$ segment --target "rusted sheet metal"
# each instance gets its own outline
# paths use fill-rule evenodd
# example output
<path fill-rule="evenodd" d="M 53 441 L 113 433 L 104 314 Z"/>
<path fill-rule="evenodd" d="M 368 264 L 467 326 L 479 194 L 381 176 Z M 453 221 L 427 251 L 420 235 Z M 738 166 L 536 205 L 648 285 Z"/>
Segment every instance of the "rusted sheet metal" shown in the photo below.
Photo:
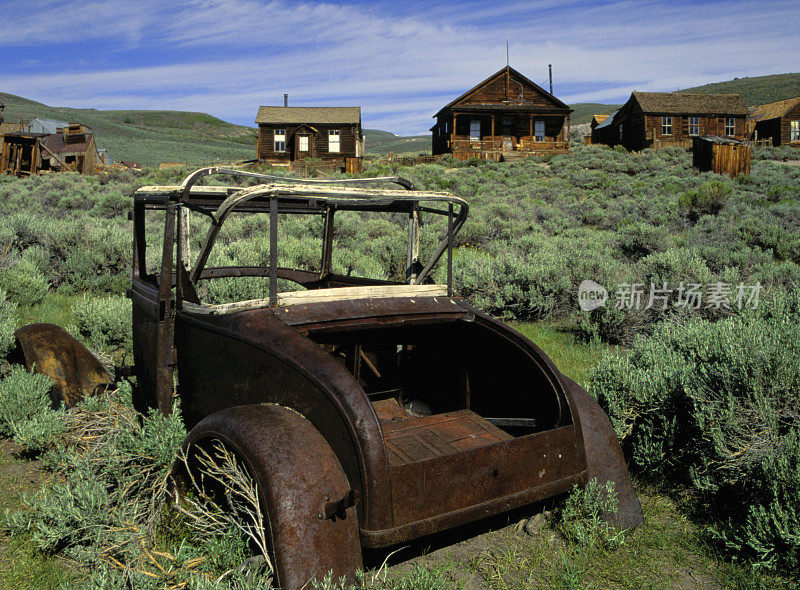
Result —
<path fill-rule="evenodd" d="M 619 502 L 619 512 L 615 515 L 608 515 L 607 519 L 618 528 L 623 529 L 636 528 L 644 522 L 641 506 L 632 483 L 616 434 L 608 418 L 596 401 L 582 388 L 572 380 L 564 377 L 581 423 L 583 434 L 583 445 L 586 455 L 587 470 L 586 481 L 596 478 L 600 484 L 610 481 L 614 482 Z"/>
<path fill-rule="evenodd" d="M 296 590 L 310 587 L 311 579 L 321 580 L 329 571 L 335 581 L 344 575 L 354 584 L 356 570 L 362 567 L 362 562 L 356 506 L 358 492 L 352 489 L 335 454 L 324 438 L 307 419 L 294 410 L 273 404 L 234 407 L 207 417 L 191 430 L 184 447 L 214 440 L 220 440 L 241 458 L 256 481 L 266 515 L 278 586 L 285 590 Z"/>
<path fill-rule="evenodd" d="M 87 396 L 104 393 L 113 381 L 98 360 L 79 342 L 60 327 L 52 324 L 39 323 L 22 326 L 15 333 L 16 340 L 21 351 L 25 367 L 30 371 L 46 375 L 54 381 L 50 394 L 54 404 L 64 403 L 67 407 L 71 407 Z"/>
<path fill-rule="evenodd" d="M 293 408 L 307 418 L 325 437 L 336 453 L 352 486 L 361 492 L 362 501 L 357 511 L 364 527 L 383 529 L 391 526 L 390 489 L 387 461 L 380 426 L 371 405 L 351 373 L 339 362 L 313 342 L 277 319 L 269 309 L 259 314 L 234 314 L 230 316 L 193 317 L 185 312 L 178 312 L 175 333 L 178 356 L 179 391 L 184 418 L 190 427 L 209 414 L 232 406 L 270 402 Z"/>

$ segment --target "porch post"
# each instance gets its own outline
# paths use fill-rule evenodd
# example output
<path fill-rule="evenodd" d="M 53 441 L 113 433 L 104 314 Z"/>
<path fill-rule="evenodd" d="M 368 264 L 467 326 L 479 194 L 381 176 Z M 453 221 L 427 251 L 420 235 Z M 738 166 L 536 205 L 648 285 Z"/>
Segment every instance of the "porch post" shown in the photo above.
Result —
<path fill-rule="evenodd" d="M 571 131 L 570 115 L 568 113 L 567 118 L 567 137 L 566 135 L 567 148 L 569 148 L 570 141 L 571 141 L 570 137 Z"/>
<path fill-rule="evenodd" d="M 529 136 L 533 136 L 533 115 L 531 112 L 529 115 Z"/>
<path fill-rule="evenodd" d="M 453 140 L 455 140 L 456 133 L 457 113 L 453 112 L 453 126 L 451 138 Z"/>
<path fill-rule="evenodd" d="M 495 129 L 495 116 L 493 113 L 490 115 L 491 119 L 491 132 L 492 140 L 494 143 Z"/>

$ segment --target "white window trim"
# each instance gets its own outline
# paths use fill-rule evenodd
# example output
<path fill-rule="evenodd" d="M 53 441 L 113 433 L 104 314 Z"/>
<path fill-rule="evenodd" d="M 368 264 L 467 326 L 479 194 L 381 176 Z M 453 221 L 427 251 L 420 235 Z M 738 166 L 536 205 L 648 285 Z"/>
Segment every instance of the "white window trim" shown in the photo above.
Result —
<path fill-rule="evenodd" d="M 725 117 L 725 136 L 735 136 L 735 118 L 731 117 Z"/>
<path fill-rule="evenodd" d="M 790 142 L 800 142 L 800 120 L 790 120 Z"/>
<path fill-rule="evenodd" d="M 672 116 L 662 116 L 661 131 L 662 136 L 665 135 L 672 136 Z"/>
<path fill-rule="evenodd" d="M 688 119 L 688 128 L 690 136 L 695 136 L 699 135 L 700 123 L 700 116 L 690 116 Z M 696 123 L 691 122 L 694 120 Z M 693 130 L 694 127 L 694 132 Z"/>
<path fill-rule="evenodd" d="M 336 129 L 330 129 L 328 132 L 328 153 L 341 153 L 341 134 L 340 130 Z"/>
<path fill-rule="evenodd" d="M 275 129 L 274 134 L 274 139 L 273 144 L 274 152 L 279 153 L 286 153 L 286 129 Z"/>
<path fill-rule="evenodd" d="M 309 152 L 310 140 L 309 136 L 305 135 L 298 135 L 298 150 L 302 152 Z M 305 143 L 305 148 L 304 146 Z"/>

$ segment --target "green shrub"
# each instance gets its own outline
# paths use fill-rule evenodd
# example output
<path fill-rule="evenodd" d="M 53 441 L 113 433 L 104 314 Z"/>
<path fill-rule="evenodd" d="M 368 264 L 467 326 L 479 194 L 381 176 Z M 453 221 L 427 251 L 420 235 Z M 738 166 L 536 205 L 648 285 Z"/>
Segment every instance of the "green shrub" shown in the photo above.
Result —
<path fill-rule="evenodd" d="M 589 390 L 606 410 L 615 427 L 632 471 L 646 477 L 689 489 L 697 515 L 711 523 L 709 533 L 737 558 L 751 560 L 760 566 L 800 573 L 800 425 L 796 419 L 800 412 L 800 322 L 800 290 L 761 302 L 759 309 L 713 323 L 696 319 L 685 322 L 667 322 L 657 327 L 652 337 L 637 339 L 629 355 L 605 357 L 589 380 Z"/>
<path fill-rule="evenodd" d="M 14 365 L 6 377 L 0 380 L 0 434 L 17 438 L 22 444 L 29 444 L 35 450 L 40 450 L 50 436 L 57 431 L 60 412 L 52 409 L 53 403 L 49 393 L 52 383 L 49 377 L 35 373 L 29 373 L 20 365 Z"/>
<path fill-rule="evenodd" d="M 711 181 L 704 184 L 697 189 L 687 192 L 680 198 L 679 203 L 684 210 L 687 217 L 692 221 L 696 221 L 703 215 L 715 215 L 724 207 L 732 192 L 731 185 L 718 181 Z"/>
<path fill-rule="evenodd" d="M 625 543 L 625 532 L 618 530 L 608 522 L 607 518 L 617 513 L 619 508 L 618 498 L 613 481 L 609 481 L 600 485 L 595 477 L 587 485 L 581 488 L 576 485 L 556 513 L 555 526 L 568 540 L 579 545 L 615 549 Z"/>
<path fill-rule="evenodd" d="M 130 353 L 132 349 L 132 304 L 130 299 L 121 296 L 101 297 L 84 296 L 76 302 L 73 309 L 78 330 L 81 336 L 85 338 L 91 347 L 107 354 L 121 353 Z"/>
<path fill-rule="evenodd" d="M 0 288 L 0 361 L 11 351 L 14 344 L 14 335 L 17 325 L 16 312 L 17 314 L 17 305 L 8 298 L 4 289 Z"/>
<path fill-rule="evenodd" d="M 40 303 L 48 292 L 49 288 L 48 281 L 39 271 L 35 264 L 28 259 L 23 259 L 0 270 L 0 288 L 5 289 L 8 297 L 21 306 L 32 306 Z"/>

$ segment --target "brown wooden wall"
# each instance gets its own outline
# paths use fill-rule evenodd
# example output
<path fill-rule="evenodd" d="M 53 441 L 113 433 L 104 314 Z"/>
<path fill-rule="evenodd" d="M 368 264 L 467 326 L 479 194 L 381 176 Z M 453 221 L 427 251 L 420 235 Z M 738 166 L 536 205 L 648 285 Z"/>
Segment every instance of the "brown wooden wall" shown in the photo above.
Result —
<path fill-rule="evenodd" d="M 800 120 L 800 101 L 787 115 L 781 118 L 780 145 L 798 145 L 798 141 L 793 143 L 790 141 L 791 137 L 790 132 L 790 122 L 793 120 Z"/>
<path fill-rule="evenodd" d="M 508 85 L 508 97 L 506 93 L 506 76 L 499 76 L 474 91 L 453 105 L 453 109 L 460 105 L 501 103 L 508 98 L 517 105 L 522 93 L 522 104 L 529 105 L 554 106 L 552 102 L 528 84 L 518 80 L 512 76 Z"/>
<path fill-rule="evenodd" d="M 299 155 L 295 156 L 295 137 L 298 130 L 302 133 L 308 132 L 313 138 L 309 145 L 310 151 L 303 157 L 336 160 L 344 160 L 345 157 L 356 157 L 356 144 L 361 134 L 359 125 L 314 124 L 313 126 L 317 131 L 315 136 L 308 129 L 296 124 L 292 125 L 280 124 L 267 124 L 261 123 L 259 127 L 257 143 L 257 156 L 259 160 L 265 160 L 276 161 L 297 159 Z M 328 132 L 331 128 L 340 130 L 340 152 L 331 154 L 328 150 Z M 286 129 L 286 152 L 274 152 L 274 129 Z"/>

